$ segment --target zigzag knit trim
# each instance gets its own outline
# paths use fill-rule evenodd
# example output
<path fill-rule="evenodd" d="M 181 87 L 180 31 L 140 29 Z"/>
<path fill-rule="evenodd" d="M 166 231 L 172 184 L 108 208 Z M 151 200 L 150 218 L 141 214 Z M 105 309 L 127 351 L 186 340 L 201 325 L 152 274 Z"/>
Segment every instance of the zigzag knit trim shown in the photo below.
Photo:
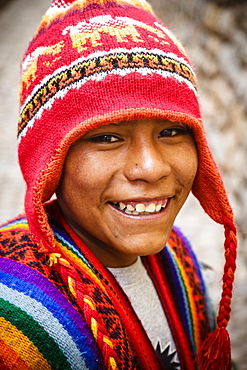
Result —
<path fill-rule="evenodd" d="M 157 49 L 150 50 L 138 47 L 131 49 L 118 48 L 107 52 L 100 51 L 78 59 L 70 65 L 61 67 L 51 75 L 46 76 L 42 82 L 32 91 L 32 95 L 28 96 L 20 110 L 20 116 L 18 126 L 18 133 L 19 139 L 24 136 L 28 128 L 33 126 L 35 119 L 39 119 L 45 109 L 50 109 L 56 99 L 61 99 L 72 89 L 78 89 L 84 84 L 91 81 L 99 81 L 111 75 L 125 76 L 131 73 L 139 73 L 143 75 L 156 74 L 166 79 L 166 78 L 173 77 L 180 83 L 184 82 L 197 96 L 195 76 L 191 68 L 188 63 L 184 58 L 180 58 L 172 53 L 166 53 Z"/>

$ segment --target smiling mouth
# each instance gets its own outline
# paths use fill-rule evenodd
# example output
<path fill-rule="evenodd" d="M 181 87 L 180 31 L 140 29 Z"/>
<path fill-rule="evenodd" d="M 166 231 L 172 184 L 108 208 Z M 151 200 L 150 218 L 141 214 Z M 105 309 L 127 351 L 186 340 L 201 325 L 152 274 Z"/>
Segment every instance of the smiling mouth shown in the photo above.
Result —
<path fill-rule="evenodd" d="M 146 202 L 111 202 L 112 205 L 119 210 L 127 214 L 132 215 L 147 215 L 154 214 L 162 212 L 167 205 L 169 198 L 165 198 L 156 201 Z"/>

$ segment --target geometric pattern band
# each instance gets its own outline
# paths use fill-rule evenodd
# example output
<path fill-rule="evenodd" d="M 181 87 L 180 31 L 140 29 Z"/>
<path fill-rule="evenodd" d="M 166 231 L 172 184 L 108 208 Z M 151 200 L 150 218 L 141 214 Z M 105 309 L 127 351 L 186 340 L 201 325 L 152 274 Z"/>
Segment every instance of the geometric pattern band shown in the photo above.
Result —
<path fill-rule="evenodd" d="M 21 111 L 18 126 L 18 137 L 33 119 L 44 107 L 48 102 L 51 103 L 57 96 L 65 94 L 70 88 L 77 87 L 78 89 L 78 84 L 85 82 L 92 79 L 100 79 L 107 74 L 115 74 L 124 75 L 133 72 L 138 72 L 142 74 L 157 73 L 165 77 L 172 76 L 181 81 L 184 81 L 196 94 L 196 84 L 194 75 L 188 64 L 183 60 L 172 55 L 162 55 L 159 49 L 159 54 L 154 52 L 154 50 L 137 49 L 133 50 L 120 49 L 116 50 L 112 53 L 101 55 L 95 55 L 83 60 L 79 59 L 70 66 L 64 68 L 56 71 L 42 82 L 24 105 Z"/>

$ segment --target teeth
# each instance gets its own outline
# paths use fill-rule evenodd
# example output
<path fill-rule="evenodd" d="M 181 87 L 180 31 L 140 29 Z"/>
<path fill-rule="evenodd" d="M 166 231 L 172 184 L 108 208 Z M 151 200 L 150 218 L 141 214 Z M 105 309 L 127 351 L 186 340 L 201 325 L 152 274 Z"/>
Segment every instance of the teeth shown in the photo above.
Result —
<path fill-rule="evenodd" d="M 156 204 L 152 203 L 147 206 L 145 211 L 148 212 L 153 213 L 155 210 L 155 205 Z"/>
<path fill-rule="evenodd" d="M 122 202 L 116 203 L 115 201 L 114 203 L 119 209 L 123 211 L 127 214 L 135 215 L 144 214 L 150 214 L 157 213 L 161 211 L 161 209 L 165 208 L 167 204 L 167 200 L 165 200 L 163 204 L 161 204 L 155 205 L 155 203 L 151 203 L 147 206 L 144 205 L 146 204 L 138 203 L 135 207 L 130 204 L 126 204 Z"/>
<path fill-rule="evenodd" d="M 144 204 L 137 204 L 136 207 L 136 211 L 140 213 L 145 211 L 146 208 Z"/>
<path fill-rule="evenodd" d="M 155 211 L 158 212 L 161 210 L 162 205 L 160 204 L 155 207 Z"/>
<path fill-rule="evenodd" d="M 119 206 L 120 210 L 124 210 L 125 207 L 126 209 L 126 205 L 124 203 L 120 202 L 119 201 Z"/>

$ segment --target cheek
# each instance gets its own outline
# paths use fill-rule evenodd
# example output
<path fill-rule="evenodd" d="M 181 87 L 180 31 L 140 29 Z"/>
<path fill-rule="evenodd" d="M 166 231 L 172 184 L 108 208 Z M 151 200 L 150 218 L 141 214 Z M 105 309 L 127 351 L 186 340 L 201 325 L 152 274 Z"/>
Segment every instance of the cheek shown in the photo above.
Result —
<path fill-rule="evenodd" d="M 198 164 L 198 158 L 196 149 L 194 144 L 192 145 L 185 145 L 185 147 L 181 149 L 178 156 L 177 155 L 176 165 L 178 176 L 181 183 L 185 186 L 191 187 L 192 185 L 197 172 Z"/>
<path fill-rule="evenodd" d="M 81 220 L 87 219 L 90 215 L 89 208 L 93 209 L 98 208 L 99 201 L 101 192 L 99 188 L 99 183 L 92 174 L 93 169 L 89 166 L 83 165 L 78 162 L 71 165 L 68 160 L 64 167 L 63 175 L 57 191 L 57 196 L 58 200 L 66 219 L 73 225 L 80 225 Z"/>
<path fill-rule="evenodd" d="M 104 161 L 100 155 L 94 155 L 86 154 L 77 156 L 75 152 L 74 155 L 69 158 L 64 167 L 63 182 L 63 190 L 66 194 L 68 200 L 73 194 L 73 198 L 81 199 L 83 198 L 85 202 L 92 205 L 96 203 L 100 199 L 102 194 L 107 186 L 110 178 L 111 178 L 111 170 L 112 166 L 107 164 L 107 161 Z"/>
<path fill-rule="evenodd" d="M 90 186 L 90 183 L 96 181 L 95 174 L 99 173 L 100 169 L 99 161 L 94 157 L 89 154 L 81 152 L 75 151 L 74 150 L 68 158 L 65 164 L 64 169 L 64 173 L 66 177 L 70 183 L 84 183 L 84 186 Z"/>

